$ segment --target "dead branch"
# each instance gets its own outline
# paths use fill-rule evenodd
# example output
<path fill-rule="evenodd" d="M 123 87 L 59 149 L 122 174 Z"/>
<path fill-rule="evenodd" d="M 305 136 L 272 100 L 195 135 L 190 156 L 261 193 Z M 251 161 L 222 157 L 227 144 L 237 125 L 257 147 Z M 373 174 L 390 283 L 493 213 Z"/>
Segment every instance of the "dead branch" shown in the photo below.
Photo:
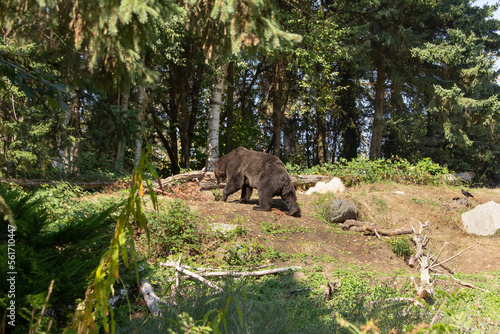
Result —
<path fill-rule="evenodd" d="M 432 326 L 435 322 L 437 320 L 438 316 L 440 313 L 443 307 L 448 300 L 448 298 L 445 298 L 445 299 L 441 305 L 440 306 L 433 318 L 430 324 L 430 327 L 432 327 Z"/>
<path fill-rule="evenodd" d="M 489 290 L 474 286 L 473 284 L 463 281 L 457 278 L 452 275 L 443 275 L 441 276 L 449 277 L 456 281 L 459 284 L 466 287 L 479 290 L 486 293 L 490 292 Z M 439 275 L 438 273 L 437 275 Z"/>
<path fill-rule="evenodd" d="M 292 176 L 291 177 L 292 182 L 295 187 L 307 185 L 305 186 L 313 186 L 317 183 L 321 181 L 330 181 L 332 177 L 320 175 L 299 175 L 298 177 Z"/>
<path fill-rule="evenodd" d="M 175 284 L 173 294 L 175 298 L 180 292 L 180 280 L 179 273 L 176 269 L 175 274 Z M 180 266 L 181 261 L 182 257 L 182 255 L 180 255 L 178 260 L 177 262 L 177 266 Z"/>
<path fill-rule="evenodd" d="M 345 222 L 338 225 L 341 229 L 357 232 L 361 232 L 367 234 L 390 236 L 409 234 L 413 233 L 413 230 L 408 228 L 390 229 L 378 229 L 374 223 L 369 222 L 365 222 L 354 220 L 346 220 Z"/>
<path fill-rule="evenodd" d="M 325 292 L 324 291 L 325 300 L 327 300 L 327 301 L 332 299 L 334 294 L 340 289 L 341 284 L 339 278 L 338 278 L 333 282 L 328 282 L 327 285 Z"/>
<path fill-rule="evenodd" d="M 222 292 L 223 290 L 219 287 L 206 279 L 205 278 L 182 267 L 176 263 L 174 262 L 166 261 L 168 262 L 160 263 L 160 266 L 164 266 L 173 268 L 177 271 L 196 279 L 206 285 L 218 291 L 218 292 Z"/>
<path fill-rule="evenodd" d="M 431 280 L 430 271 L 435 271 L 436 267 L 440 266 L 452 273 L 454 273 L 443 264 L 459 256 L 468 250 L 478 245 L 479 241 L 453 256 L 441 262 L 437 262 L 437 260 L 442 253 L 445 247 L 449 243 L 445 242 L 438 254 L 430 257 L 424 249 L 428 242 L 427 235 L 423 236 L 423 229 L 429 225 L 428 221 L 424 224 L 420 223 L 420 227 L 417 233 L 413 227 L 412 228 L 414 232 L 412 239 L 416 246 L 417 252 L 410 260 L 409 264 L 412 268 L 417 260 L 420 271 L 420 285 L 418 285 L 413 277 L 411 278 L 416 291 L 416 297 L 426 299 L 432 295 L 435 283 L 436 282 Z M 484 292 L 489 292 L 487 290 L 480 288 L 456 278 L 452 275 L 444 275 L 450 277 L 460 284 L 464 286 L 480 290 Z"/>
<path fill-rule="evenodd" d="M 466 251 L 478 245 L 479 243 L 480 242 L 476 242 L 476 243 L 463 250 L 457 254 L 441 262 L 436 264 L 432 264 L 431 268 L 433 268 L 437 266 L 440 266 L 445 263 L 459 256 Z"/>

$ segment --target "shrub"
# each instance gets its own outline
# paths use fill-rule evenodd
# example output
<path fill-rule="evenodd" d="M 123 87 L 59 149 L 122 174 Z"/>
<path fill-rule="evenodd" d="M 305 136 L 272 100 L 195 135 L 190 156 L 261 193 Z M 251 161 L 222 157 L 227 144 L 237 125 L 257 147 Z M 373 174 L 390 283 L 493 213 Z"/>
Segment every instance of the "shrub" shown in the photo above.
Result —
<path fill-rule="evenodd" d="M 387 239 L 387 241 L 393 253 L 400 257 L 401 257 L 406 260 L 410 258 L 410 257 L 414 251 L 414 246 L 407 236 L 402 236 L 400 237 L 396 237 Z"/>
<path fill-rule="evenodd" d="M 385 181 L 390 181 L 407 184 L 439 184 L 443 182 L 443 178 L 439 176 L 450 173 L 447 169 L 440 166 L 428 158 L 423 159 L 412 165 L 408 160 L 396 157 L 385 159 L 380 159 L 372 161 L 362 157 L 359 157 L 348 162 L 345 158 L 333 163 L 327 163 L 323 166 L 315 166 L 305 169 L 301 169 L 296 166 L 286 165 L 291 174 L 314 174 L 329 175 L 333 177 L 339 177 L 348 187 L 360 183 L 373 183 Z"/>
<path fill-rule="evenodd" d="M 182 200 L 176 199 L 168 204 L 166 208 L 162 208 L 157 212 L 151 212 L 148 217 L 149 223 L 151 256 L 158 257 L 163 257 L 181 252 L 197 253 L 201 245 L 202 234 L 199 230 L 198 225 L 199 219 Z"/>

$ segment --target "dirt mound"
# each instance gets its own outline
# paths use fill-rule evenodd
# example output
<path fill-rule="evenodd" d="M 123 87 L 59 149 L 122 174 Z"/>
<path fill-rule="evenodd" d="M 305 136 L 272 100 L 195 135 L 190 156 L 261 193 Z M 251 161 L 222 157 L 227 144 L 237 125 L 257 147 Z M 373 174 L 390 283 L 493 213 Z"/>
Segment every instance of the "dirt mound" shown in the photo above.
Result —
<path fill-rule="evenodd" d="M 181 196 L 182 189 L 175 189 L 175 197 L 182 197 L 191 208 L 211 223 L 239 224 L 249 230 L 240 242 L 254 243 L 288 256 L 277 256 L 274 261 L 277 265 L 290 266 L 294 265 L 312 269 L 329 276 L 334 268 L 354 268 L 391 274 L 403 268 L 412 271 L 403 260 L 392 252 L 387 242 L 387 237 L 368 236 L 361 233 L 344 231 L 317 218 L 316 206 L 321 195 L 307 195 L 301 192 L 297 194 L 303 217 L 297 218 L 285 216 L 286 206 L 280 198 L 274 198 L 272 212 L 260 212 L 252 209 L 258 202 L 258 194 L 253 195 L 250 205 L 230 202 L 239 199 L 240 193 L 233 194 L 227 202 L 216 201 L 213 192 L 203 192 L 188 185 L 189 196 Z M 429 222 L 428 232 L 431 240 L 427 248 L 433 253 L 438 253 L 446 242 L 440 261 L 450 257 L 479 241 L 477 246 L 448 262 L 448 267 L 457 272 L 468 274 L 500 270 L 500 253 L 498 249 L 499 236 L 483 237 L 466 234 L 461 225 L 461 214 L 471 208 L 457 203 L 453 199 L 457 197 L 463 198 L 460 189 L 451 187 L 417 186 L 394 184 L 370 184 L 349 188 L 346 192 L 333 195 L 331 198 L 340 198 L 352 201 L 360 211 L 360 220 L 374 223 L 381 228 L 398 228 L 419 227 L 420 222 Z M 468 201 L 471 207 L 493 200 L 500 201 L 500 189 L 473 189 L 474 197 Z"/>

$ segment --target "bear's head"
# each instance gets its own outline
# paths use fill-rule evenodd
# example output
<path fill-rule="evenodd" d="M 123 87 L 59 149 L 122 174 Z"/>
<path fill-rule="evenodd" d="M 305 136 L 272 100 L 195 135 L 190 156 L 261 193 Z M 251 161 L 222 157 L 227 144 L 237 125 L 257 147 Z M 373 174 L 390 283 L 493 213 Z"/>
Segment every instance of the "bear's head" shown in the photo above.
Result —
<path fill-rule="evenodd" d="M 219 168 L 217 162 L 213 162 L 211 163 L 215 166 L 214 170 L 214 174 L 216 178 L 218 184 L 225 180 L 227 176 L 226 173 L 226 171 Z"/>

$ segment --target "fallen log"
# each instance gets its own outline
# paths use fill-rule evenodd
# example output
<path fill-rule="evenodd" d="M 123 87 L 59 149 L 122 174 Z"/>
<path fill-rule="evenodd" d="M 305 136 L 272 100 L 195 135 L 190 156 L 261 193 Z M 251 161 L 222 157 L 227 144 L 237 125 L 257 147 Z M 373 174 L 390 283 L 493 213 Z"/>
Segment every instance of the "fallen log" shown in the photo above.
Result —
<path fill-rule="evenodd" d="M 412 226 L 413 232 L 413 240 L 418 250 L 422 250 L 419 253 L 419 257 L 415 258 L 414 262 L 417 261 L 420 269 L 420 284 L 417 284 L 414 278 L 411 278 L 414 286 L 416 290 L 415 297 L 420 298 L 425 300 L 433 295 L 435 282 L 431 279 L 430 270 L 430 257 L 425 251 L 425 246 L 428 244 L 427 235 L 423 235 L 423 229 L 429 225 L 429 222 L 425 222 L 424 224 L 420 223 L 420 227 L 418 233 Z"/>
<path fill-rule="evenodd" d="M 195 182 L 199 184 L 201 190 L 209 190 L 213 189 L 224 188 L 226 184 L 225 182 L 217 183 L 213 172 L 193 171 L 192 172 L 184 173 L 171 176 L 165 179 L 161 179 L 158 183 L 155 184 L 155 188 L 160 188 L 161 191 L 165 187 L 184 182 Z M 320 175 L 299 175 L 298 177 L 292 176 L 291 177 L 292 182 L 295 187 L 304 186 L 312 186 L 321 181 L 330 180 L 332 177 Z M 155 189 L 156 192 L 161 194 L 161 192 Z"/>
<path fill-rule="evenodd" d="M 413 230 L 410 228 L 386 229 L 378 229 L 374 223 L 369 222 L 365 222 L 354 220 L 349 219 L 342 223 L 337 225 L 343 229 L 343 230 L 347 230 L 357 232 L 361 232 L 367 234 L 371 234 L 387 236 L 391 236 L 408 234 L 412 234 Z"/>
<path fill-rule="evenodd" d="M 298 177 L 292 176 L 291 177 L 292 182 L 295 187 L 302 186 L 313 186 L 317 183 L 321 181 L 329 181 L 333 178 L 329 176 L 319 175 L 299 175 Z"/>
<path fill-rule="evenodd" d="M 43 185 L 55 186 L 62 182 L 65 182 L 73 186 L 78 186 L 86 190 L 101 188 L 117 184 L 117 181 L 101 181 L 79 182 L 72 182 L 60 181 L 37 179 L 14 179 L 0 178 L 0 183 L 10 184 L 14 184 L 23 187 L 33 188 L 34 187 L 39 187 Z"/>
<path fill-rule="evenodd" d="M 265 270 L 253 271 L 235 271 L 231 270 L 215 271 L 211 271 L 203 270 L 203 268 L 195 268 L 198 270 L 197 275 L 204 277 L 219 277 L 223 276 L 240 277 L 246 277 L 250 276 L 255 277 L 259 277 L 267 275 L 273 275 L 291 270 L 301 269 L 301 267 L 287 267 L 283 268 L 278 268 Z M 160 265 L 175 268 L 180 268 L 184 270 L 188 270 L 192 269 L 189 266 L 179 265 L 177 263 L 170 261 L 160 263 Z"/>
<path fill-rule="evenodd" d="M 166 302 L 160 300 L 160 299 L 154 292 L 152 288 L 152 287 L 147 280 L 143 279 L 141 279 L 141 283 L 140 290 L 143 295 L 144 300 L 146 304 L 152 315 L 156 317 L 161 315 L 161 311 L 159 307 L 160 302 L 161 303 L 166 305 L 169 306 Z"/>
<path fill-rule="evenodd" d="M 252 271 L 246 271 L 242 272 L 234 271 L 229 270 L 227 271 L 208 272 L 200 273 L 201 276 L 206 277 L 218 277 L 222 276 L 241 277 L 246 277 L 250 276 L 255 277 L 259 277 L 269 275 L 273 275 L 291 270 L 301 269 L 301 267 L 287 267 L 285 268 L 277 268 L 268 270 Z"/>

